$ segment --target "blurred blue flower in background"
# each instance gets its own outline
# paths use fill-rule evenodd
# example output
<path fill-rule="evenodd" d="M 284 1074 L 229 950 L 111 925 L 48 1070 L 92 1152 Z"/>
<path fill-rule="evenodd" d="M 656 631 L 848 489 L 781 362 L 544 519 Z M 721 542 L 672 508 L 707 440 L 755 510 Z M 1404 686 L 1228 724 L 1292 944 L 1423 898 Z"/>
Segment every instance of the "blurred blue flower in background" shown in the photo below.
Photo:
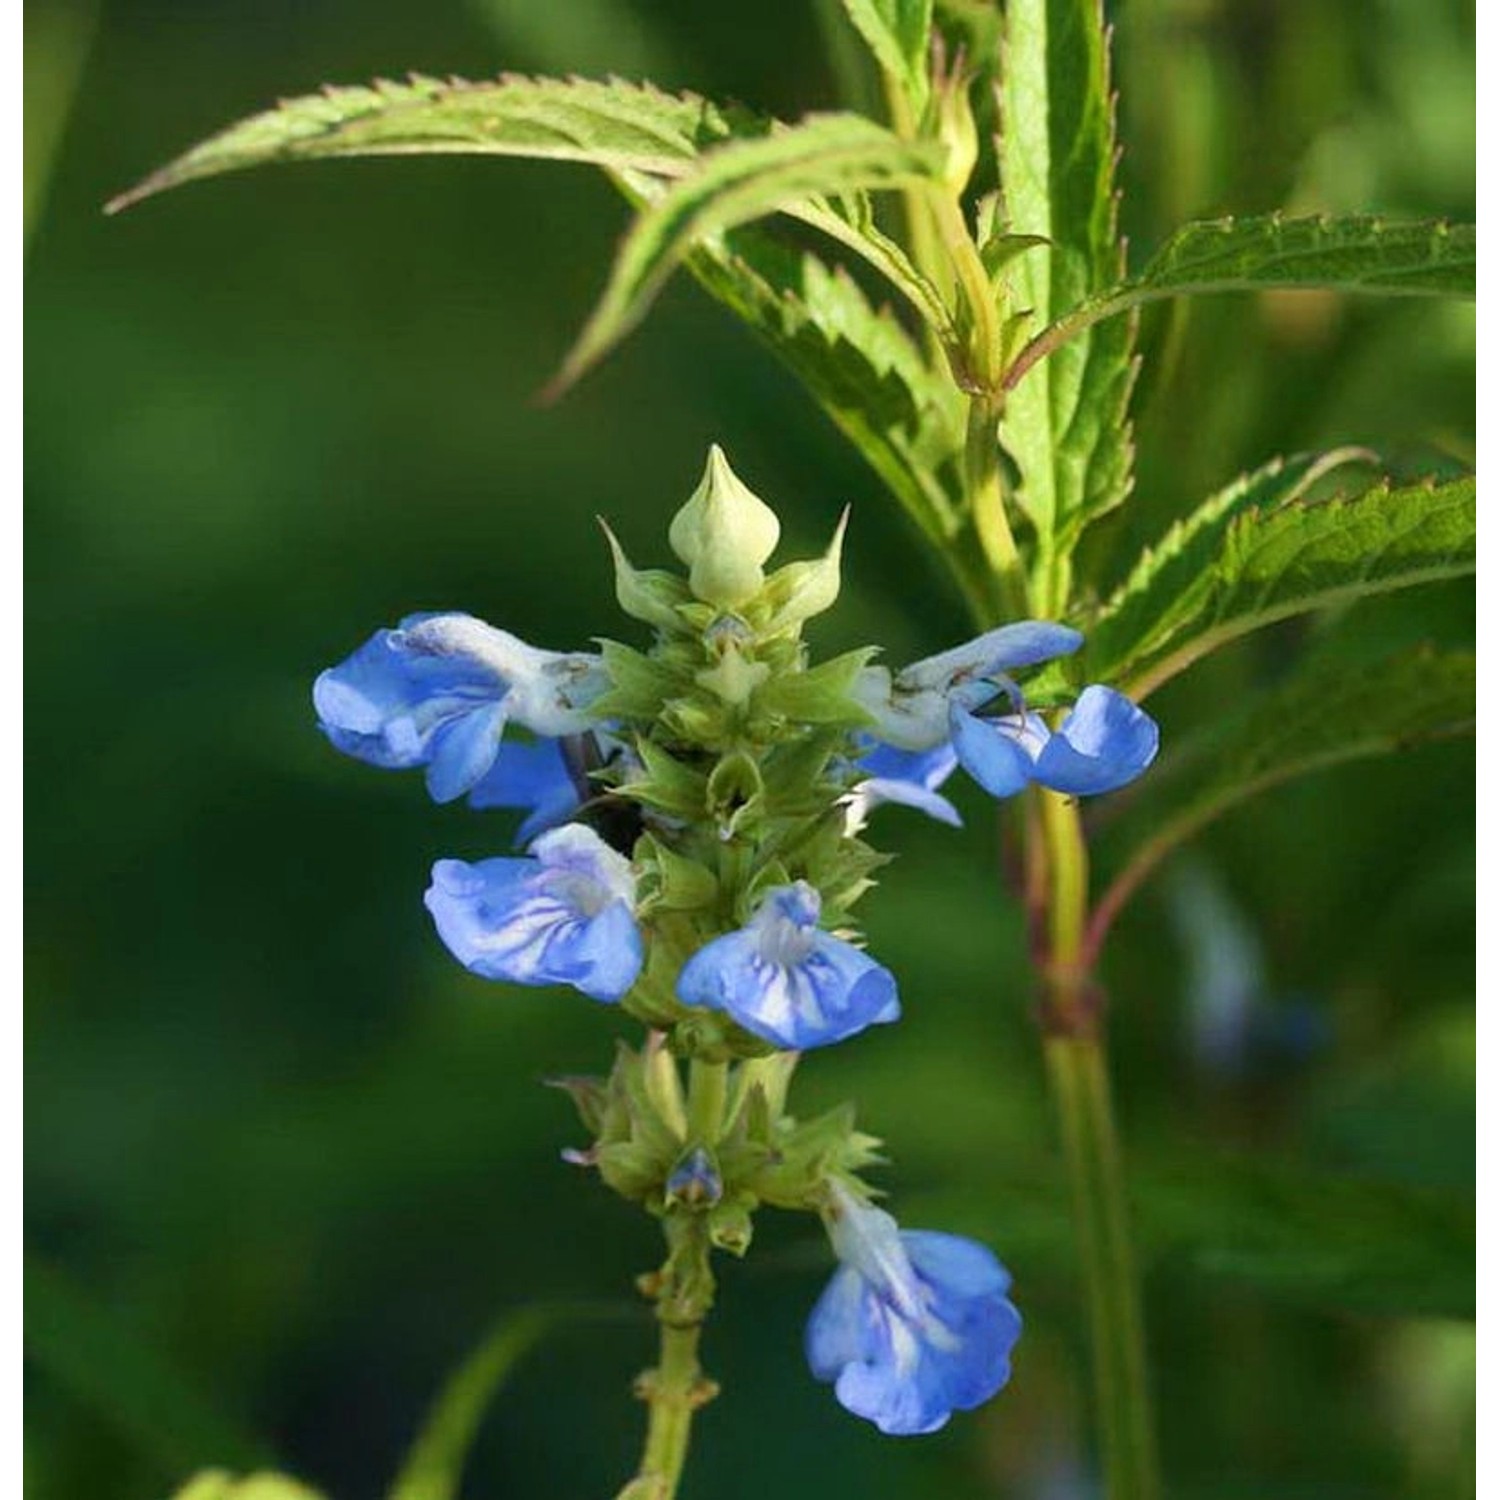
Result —
<path fill-rule="evenodd" d="M 1019 1315 L 1007 1296 L 1011 1277 L 987 1248 L 964 1237 L 932 1231 L 902 1231 L 889 1213 L 857 1202 L 837 1186 L 825 1221 L 841 1265 L 811 1312 L 806 1332 L 806 1354 L 814 1376 L 834 1383 L 836 1397 L 846 1409 L 873 1422 L 884 1434 L 903 1435 L 931 1432 L 944 1425 L 953 1411 L 973 1409 L 997 1393 L 1010 1377 L 1010 1353 L 1022 1329 Z"/>

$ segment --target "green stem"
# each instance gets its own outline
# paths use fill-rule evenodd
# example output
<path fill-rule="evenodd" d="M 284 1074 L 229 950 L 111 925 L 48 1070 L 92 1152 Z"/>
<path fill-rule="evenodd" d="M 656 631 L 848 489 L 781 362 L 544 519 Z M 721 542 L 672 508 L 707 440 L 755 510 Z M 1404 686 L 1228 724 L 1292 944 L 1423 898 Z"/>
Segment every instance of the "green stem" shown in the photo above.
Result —
<path fill-rule="evenodd" d="M 1123 1162 L 1116 1127 L 1096 994 L 1084 963 L 1088 881 L 1087 849 L 1075 804 L 1053 792 L 1039 792 L 1049 875 L 1044 1046 L 1048 1079 L 1059 1124 L 1072 1196 L 1092 1351 L 1107 1500 L 1156 1500 L 1159 1490 L 1139 1282 L 1131 1244 Z"/>
<path fill-rule="evenodd" d="M 709 1260 L 710 1244 L 705 1217 L 692 1209 L 669 1211 L 663 1223 L 669 1252 L 655 1287 L 661 1349 L 657 1366 L 641 1375 L 636 1389 L 649 1408 L 647 1435 L 640 1468 L 617 1500 L 674 1500 L 687 1455 L 694 1412 L 717 1394 L 717 1385 L 704 1375 L 697 1357 L 702 1326 L 714 1298 L 714 1280 Z"/>
<path fill-rule="evenodd" d="M 1001 609 L 1011 619 L 1023 618 L 1028 611 L 1026 574 L 1008 518 L 1001 472 L 998 433 L 999 407 L 990 397 L 971 396 L 965 453 L 966 487 L 976 534 L 987 565 L 998 584 Z"/>
<path fill-rule="evenodd" d="M 648 1431 L 640 1472 L 624 1494 L 634 1500 L 674 1500 L 688 1451 L 693 1413 L 706 1399 L 697 1355 L 701 1324 L 677 1327 L 662 1323 L 659 1364 L 650 1377 Z"/>
<path fill-rule="evenodd" d="M 711 1147 L 715 1146 L 722 1135 L 728 1086 L 728 1063 L 694 1059 L 690 1065 L 688 1101 L 688 1122 L 689 1144 L 698 1143 Z"/>
<path fill-rule="evenodd" d="M 952 266 L 945 256 L 928 203 L 921 189 L 912 185 L 901 192 L 908 246 L 913 263 L 928 279 L 943 297 L 948 297 L 952 289 Z M 917 139 L 916 122 L 902 85 L 890 74 L 882 70 L 882 86 L 893 130 L 904 139 Z M 928 327 L 929 339 L 934 336 Z"/>

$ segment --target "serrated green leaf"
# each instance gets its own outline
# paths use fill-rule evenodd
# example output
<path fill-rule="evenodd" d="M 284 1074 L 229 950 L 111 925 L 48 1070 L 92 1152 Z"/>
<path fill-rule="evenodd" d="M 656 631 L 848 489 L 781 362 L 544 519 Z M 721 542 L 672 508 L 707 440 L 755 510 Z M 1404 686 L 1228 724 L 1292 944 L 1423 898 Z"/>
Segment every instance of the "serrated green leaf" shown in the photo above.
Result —
<path fill-rule="evenodd" d="M 487 1408 L 516 1365 L 548 1331 L 560 1324 L 587 1319 L 616 1319 L 634 1312 L 607 1306 L 532 1305 L 509 1311 L 441 1389 L 388 1494 L 390 1500 L 456 1500 L 464 1463 Z"/>
<path fill-rule="evenodd" d="M 1270 511 L 1300 499 L 1314 484 L 1344 466 L 1374 459 L 1364 449 L 1346 448 L 1323 454 L 1277 458 L 1235 480 L 1170 527 L 1160 540 L 1142 553 L 1128 576 L 1086 628 L 1087 643 L 1083 654 L 1055 663 L 1026 684 L 1028 699 L 1041 702 L 1070 686 L 1075 690 L 1086 681 L 1115 681 L 1132 659 L 1169 645 L 1191 626 L 1214 589 L 1215 569 L 1229 529 L 1237 517 L 1252 510 Z"/>
<path fill-rule="evenodd" d="M 887 309 L 874 309 L 857 284 L 841 269 L 831 269 L 812 255 L 791 251 L 755 229 L 743 229 L 693 253 L 687 264 L 702 286 L 746 323 L 805 385 L 831 420 L 855 446 L 926 536 L 939 543 L 950 537 L 957 523 L 956 462 L 963 446 L 963 419 L 955 386 L 928 366 L 914 342 Z"/>
<path fill-rule="evenodd" d="M 494 81 L 441 80 L 415 75 L 403 83 L 380 80 L 369 86 L 335 87 L 287 101 L 233 125 L 195 147 L 108 204 L 110 213 L 179 184 L 267 163 L 376 155 L 474 153 L 581 162 L 612 170 L 635 170 L 673 178 L 691 170 L 702 151 L 729 139 L 737 131 L 759 135 L 767 127 L 747 114 L 734 116 L 696 95 L 667 93 L 646 85 L 505 75 Z"/>
<path fill-rule="evenodd" d="M 1178 754 L 1176 768 L 1169 760 L 1144 788 L 1137 820 L 1150 831 L 1101 900 L 1090 926 L 1094 948 L 1127 900 L 1168 855 L 1221 815 L 1272 786 L 1350 760 L 1388 753 L 1472 730 L 1475 714 L 1475 658 L 1471 653 L 1442 652 L 1425 645 L 1354 668 L 1305 670 L 1249 705 Z"/>
<path fill-rule="evenodd" d="M 1353 498 L 1237 509 L 1226 527 L 1205 526 L 1205 539 L 1214 549 L 1186 547 L 1197 576 L 1190 581 L 1176 564 L 1184 543 L 1170 534 L 1140 565 L 1092 623 L 1082 664 L 1087 679 L 1114 683 L 1139 700 L 1207 653 L 1273 620 L 1365 596 L 1472 572 L 1475 565 L 1475 483 L 1471 477 L 1440 484 L 1375 488 Z"/>
<path fill-rule="evenodd" d="M 1028 313 L 1041 328 L 1120 278 L 1123 252 L 1116 232 L 1115 143 L 1106 33 L 1100 0 L 1010 0 L 1006 7 L 1000 101 L 1002 128 L 998 154 L 1005 217 L 1011 232 L 1048 240 L 1012 261 L 1006 279 L 1013 311 Z M 1134 373 L 1134 321 L 1126 318 L 1069 342 L 1007 397 L 999 438 L 1020 472 L 1016 500 L 1036 531 L 1031 604 L 1042 617 L 1061 613 L 1070 595 L 1069 554 L 1079 529 L 1123 501 L 1131 485 L 1133 446 L 1126 410 Z"/>
<path fill-rule="evenodd" d="M 115 1427 L 170 1474 L 224 1462 L 238 1469 L 253 1469 L 268 1463 L 265 1447 L 222 1414 L 206 1396 L 200 1383 L 174 1366 L 162 1349 L 126 1326 L 53 1267 L 32 1260 L 24 1268 L 25 1352 L 49 1377 Z"/>
<path fill-rule="evenodd" d="M 899 86 L 909 102 L 913 114 L 919 116 L 926 105 L 929 89 L 927 68 L 932 26 L 932 0 L 843 0 L 845 11 L 886 74 Z"/>
<path fill-rule="evenodd" d="M 1027 345 L 1006 375 L 1007 386 L 1016 386 L 1032 366 L 1092 326 L 1150 301 L 1184 295 L 1279 288 L 1321 289 L 1389 295 L 1475 297 L 1476 241 L 1475 226 L 1433 221 L 1394 223 L 1370 216 L 1284 218 L 1271 216 L 1189 223 L 1174 234 L 1138 275 L 1086 299 L 1070 313 L 1054 307 L 1056 322 Z"/>
<path fill-rule="evenodd" d="M 554 394 L 572 383 L 637 323 L 662 285 L 696 243 L 745 223 L 822 196 L 885 188 L 940 178 L 944 155 L 936 143 L 906 141 L 858 114 L 831 113 L 809 116 L 794 126 L 775 127 L 763 138 L 733 141 L 703 154 L 694 172 L 676 181 L 638 216 L 621 246 L 604 293 L 550 388 Z"/>

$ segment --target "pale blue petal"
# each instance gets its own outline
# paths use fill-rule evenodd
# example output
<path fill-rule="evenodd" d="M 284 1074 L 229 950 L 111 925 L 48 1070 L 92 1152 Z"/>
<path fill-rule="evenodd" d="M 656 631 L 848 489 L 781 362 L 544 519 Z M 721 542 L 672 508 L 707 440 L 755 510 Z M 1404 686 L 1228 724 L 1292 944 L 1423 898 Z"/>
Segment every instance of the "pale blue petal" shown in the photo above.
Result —
<path fill-rule="evenodd" d="M 614 901 L 558 945 L 558 972 L 560 977 L 565 966 L 572 971 L 567 980 L 588 997 L 604 1002 L 617 1002 L 631 989 L 642 968 L 644 952 L 640 931 L 628 907 L 621 901 Z"/>
<path fill-rule="evenodd" d="M 1113 790 L 1134 780 L 1151 764 L 1159 747 L 1159 730 L 1154 720 L 1127 697 L 1105 686 L 1093 685 L 1085 688 L 1071 711 L 1036 759 L 1035 779 L 1054 790 L 1072 795 L 1095 795 Z"/>
<path fill-rule="evenodd" d="M 761 938 L 753 927 L 713 940 L 690 959 L 679 976 L 676 993 L 683 1003 L 724 1011 L 745 1029 L 782 1048 L 804 1050 L 844 1040 L 872 1024 L 891 1022 L 900 1015 L 894 976 L 863 952 L 829 934 L 816 933 L 811 950 L 797 962 L 782 963 L 764 953 Z"/>
<path fill-rule="evenodd" d="M 813 1310 L 804 1340 L 809 1364 L 817 1378 L 834 1381 L 836 1398 L 850 1411 L 869 1420 L 887 1434 L 908 1435 L 933 1431 L 945 1424 L 953 1410 L 969 1410 L 994 1396 L 1010 1377 L 1010 1356 L 1021 1329 L 1020 1317 L 1006 1296 L 1010 1276 L 986 1248 L 962 1237 L 926 1231 L 900 1232 L 900 1250 L 890 1249 L 865 1264 L 844 1263 Z M 857 1251 L 863 1243 L 856 1235 L 843 1249 Z"/>
<path fill-rule="evenodd" d="M 1009 797 L 1022 790 L 1033 778 L 1034 762 L 1017 735 L 1005 732 L 1000 721 L 984 720 L 955 706 L 950 715 L 952 742 L 959 762 L 981 787 L 997 798 Z"/>
<path fill-rule="evenodd" d="M 425 901 L 443 941 L 468 969 L 481 977 L 529 985 L 567 984 L 600 1001 L 616 1001 L 632 986 L 644 960 L 641 935 L 625 899 L 611 899 L 609 889 L 595 881 L 580 887 L 578 873 L 557 872 L 542 860 L 498 858 L 471 864 L 450 859 L 436 863 Z"/>
<path fill-rule="evenodd" d="M 919 811 L 936 820 L 954 827 L 962 827 L 962 819 L 955 806 L 944 795 L 913 782 L 877 777 L 871 777 L 859 783 L 855 789 L 856 794 L 866 808 L 889 804 L 906 806 Z"/>
<path fill-rule="evenodd" d="M 426 785 L 431 799 L 440 804 L 451 802 L 471 789 L 493 766 L 506 722 L 505 704 L 503 699 L 454 718 L 440 727 L 432 737 L 426 774 Z"/>
<path fill-rule="evenodd" d="M 841 1266 L 834 1274 L 810 1314 L 804 1339 L 806 1358 L 815 1377 L 826 1382 L 835 1380 L 845 1365 L 871 1358 L 874 1352 L 873 1330 L 866 1301 L 869 1294 L 867 1282 L 851 1267 Z"/>

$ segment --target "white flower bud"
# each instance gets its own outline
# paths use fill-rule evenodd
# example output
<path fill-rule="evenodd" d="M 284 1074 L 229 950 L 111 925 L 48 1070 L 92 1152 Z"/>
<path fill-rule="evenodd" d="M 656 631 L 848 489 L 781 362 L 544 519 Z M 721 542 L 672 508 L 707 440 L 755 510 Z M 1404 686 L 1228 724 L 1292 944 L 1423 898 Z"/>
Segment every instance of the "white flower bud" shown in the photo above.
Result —
<path fill-rule="evenodd" d="M 774 512 L 759 499 L 733 473 L 720 447 L 713 445 L 700 486 L 672 520 L 668 538 L 675 554 L 689 566 L 689 584 L 696 598 L 720 608 L 734 609 L 751 599 L 764 585 L 763 567 L 779 541 L 780 524 Z"/>

